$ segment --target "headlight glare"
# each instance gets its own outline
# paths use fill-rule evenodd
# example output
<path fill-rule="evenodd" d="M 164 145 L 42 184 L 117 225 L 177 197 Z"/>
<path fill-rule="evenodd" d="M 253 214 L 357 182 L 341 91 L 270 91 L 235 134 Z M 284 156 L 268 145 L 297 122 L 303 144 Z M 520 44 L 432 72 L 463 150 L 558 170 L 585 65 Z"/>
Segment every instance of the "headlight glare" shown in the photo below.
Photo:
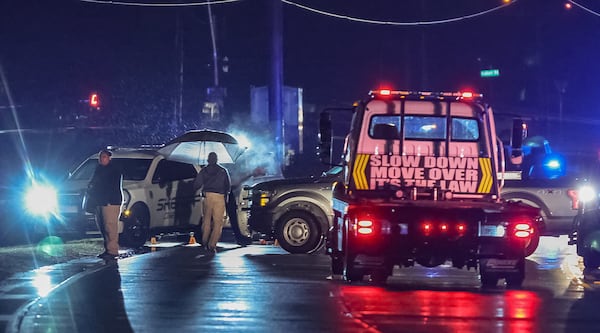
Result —
<path fill-rule="evenodd" d="M 579 190 L 578 197 L 580 201 L 584 203 L 589 202 L 597 198 L 597 193 L 593 187 L 586 185 L 582 186 Z"/>
<path fill-rule="evenodd" d="M 45 215 L 57 212 L 58 203 L 56 190 L 52 186 L 34 183 L 27 191 L 24 198 L 27 211 L 35 215 Z"/>

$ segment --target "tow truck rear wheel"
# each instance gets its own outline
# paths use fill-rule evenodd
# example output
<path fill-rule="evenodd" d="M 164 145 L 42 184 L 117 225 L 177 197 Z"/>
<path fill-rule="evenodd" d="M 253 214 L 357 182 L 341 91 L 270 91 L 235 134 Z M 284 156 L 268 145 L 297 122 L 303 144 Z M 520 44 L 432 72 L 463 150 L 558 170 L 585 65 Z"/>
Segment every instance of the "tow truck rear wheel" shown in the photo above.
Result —
<path fill-rule="evenodd" d="M 518 271 L 514 273 L 509 274 L 505 276 L 506 283 L 507 287 L 512 288 L 520 288 L 525 278 L 525 266 L 524 259 L 522 259 L 516 266 L 516 267 Z"/>
<path fill-rule="evenodd" d="M 479 262 L 480 281 L 483 288 L 495 288 L 497 285 L 500 277 L 497 273 L 489 272 L 486 266 L 487 260 L 483 259 Z"/>
<path fill-rule="evenodd" d="M 343 259 L 338 257 L 339 256 L 333 256 L 331 259 L 331 266 L 332 274 L 335 275 L 339 275 L 343 274 L 344 268 L 344 264 Z"/>
<path fill-rule="evenodd" d="M 361 269 L 355 268 L 354 261 L 354 259 L 355 255 L 346 254 L 345 258 L 344 259 L 344 263 L 343 276 L 346 281 L 351 282 L 358 281 L 362 281 L 364 276 L 365 275 L 363 270 Z"/>
<path fill-rule="evenodd" d="M 389 269 L 378 269 L 371 272 L 370 277 L 370 281 L 374 284 L 376 284 L 381 285 L 386 284 L 387 280 L 390 275 L 389 273 Z"/>
<path fill-rule="evenodd" d="M 583 258 L 584 265 L 586 269 L 597 269 L 600 265 L 600 255 L 591 253 L 587 253 Z"/>
<path fill-rule="evenodd" d="M 292 254 L 305 253 L 310 253 L 318 250 L 322 243 L 322 236 L 314 216 L 307 212 L 299 210 L 292 210 L 281 217 L 277 223 L 276 236 L 282 248 Z"/>

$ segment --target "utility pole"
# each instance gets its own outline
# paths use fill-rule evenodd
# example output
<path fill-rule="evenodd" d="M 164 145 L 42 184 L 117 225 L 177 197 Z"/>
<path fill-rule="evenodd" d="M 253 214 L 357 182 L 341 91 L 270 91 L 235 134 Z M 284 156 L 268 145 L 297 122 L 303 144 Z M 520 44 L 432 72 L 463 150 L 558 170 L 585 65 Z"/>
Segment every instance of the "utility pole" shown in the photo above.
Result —
<path fill-rule="evenodd" d="M 217 51 L 214 19 L 210 3 L 210 0 L 209 0 L 207 5 L 208 11 L 209 20 L 211 36 L 212 43 L 213 57 L 213 68 L 214 84 L 214 88 L 219 87 L 219 79 L 218 56 L 218 51 Z"/>
<path fill-rule="evenodd" d="M 282 33 L 283 27 L 282 4 L 281 0 L 267 0 L 269 4 L 271 16 L 271 71 L 269 89 L 269 119 L 275 138 L 277 163 L 281 166 L 283 165 L 283 159 L 285 155 L 284 138 L 283 115 L 283 40 Z"/>
<path fill-rule="evenodd" d="M 182 122 L 183 91 L 184 68 L 183 35 L 181 25 L 181 12 L 178 10 L 176 20 L 176 27 L 175 48 L 179 56 L 179 62 L 178 85 L 178 99 L 175 104 L 174 113 L 174 117 L 173 121 L 175 127 L 179 126 Z"/>

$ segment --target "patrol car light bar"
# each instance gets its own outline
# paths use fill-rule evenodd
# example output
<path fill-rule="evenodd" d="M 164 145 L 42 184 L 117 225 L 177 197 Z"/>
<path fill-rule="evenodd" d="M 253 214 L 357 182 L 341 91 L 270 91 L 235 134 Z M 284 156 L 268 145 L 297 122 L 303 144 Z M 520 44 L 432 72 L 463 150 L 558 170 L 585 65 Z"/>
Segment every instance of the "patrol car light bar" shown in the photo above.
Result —
<path fill-rule="evenodd" d="M 424 99 L 438 99 L 442 100 L 445 99 L 468 100 L 477 100 L 483 98 L 483 94 L 475 93 L 470 91 L 458 92 L 435 92 L 413 91 L 392 90 L 388 89 L 382 89 L 378 90 L 373 90 L 369 92 L 369 96 L 374 97 L 379 96 L 383 97 L 388 96 L 396 96 L 402 98 L 410 97 Z"/>

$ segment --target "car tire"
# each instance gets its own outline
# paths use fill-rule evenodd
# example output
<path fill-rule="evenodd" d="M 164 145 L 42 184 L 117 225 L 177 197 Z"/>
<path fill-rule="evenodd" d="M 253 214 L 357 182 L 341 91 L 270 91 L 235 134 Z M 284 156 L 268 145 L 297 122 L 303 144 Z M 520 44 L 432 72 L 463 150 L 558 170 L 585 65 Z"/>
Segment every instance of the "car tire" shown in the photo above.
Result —
<path fill-rule="evenodd" d="M 227 212 L 232 230 L 235 237 L 237 243 L 242 246 L 246 246 L 252 244 L 252 238 L 251 233 L 248 228 L 247 223 L 245 225 L 241 225 L 238 216 L 238 206 L 235 195 L 231 192 L 228 199 L 226 207 Z"/>
<path fill-rule="evenodd" d="M 137 205 L 132 208 L 130 217 L 124 223 L 122 232 L 119 238 L 119 244 L 126 247 L 138 248 L 144 245 L 149 236 L 150 222 L 150 215 L 148 209 L 144 206 Z"/>
<path fill-rule="evenodd" d="M 525 268 L 524 259 L 522 259 L 517 265 L 517 267 L 518 271 L 514 273 L 508 274 L 505 278 L 506 283 L 507 287 L 512 288 L 520 288 L 525 278 Z"/>
<path fill-rule="evenodd" d="M 600 265 L 600 255 L 598 254 L 591 253 L 587 253 L 583 258 L 585 269 L 597 269 Z"/>
<path fill-rule="evenodd" d="M 540 235 L 539 230 L 534 230 L 536 231 L 534 235 L 532 236 L 530 241 L 527 245 L 525 249 L 525 257 L 527 257 L 531 255 L 535 252 L 539 245 L 540 239 Z"/>
<path fill-rule="evenodd" d="M 370 280 L 373 284 L 378 285 L 385 285 L 390 274 L 388 273 L 390 269 L 378 269 L 371 272 L 370 276 Z"/>
<path fill-rule="evenodd" d="M 354 257 L 356 256 L 350 254 L 346 254 L 344 259 L 344 263 L 343 276 L 344 280 L 348 282 L 359 282 L 363 280 L 365 274 L 364 270 L 356 268 L 354 264 Z"/>
<path fill-rule="evenodd" d="M 499 279 L 499 274 L 495 273 L 488 272 L 487 268 L 485 267 L 487 260 L 480 260 L 479 265 L 480 281 L 483 288 L 494 288 L 497 286 Z"/>
<path fill-rule="evenodd" d="M 322 246 L 322 234 L 318 226 L 317 221 L 313 215 L 308 212 L 297 210 L 293 210 L 283 215 L 278 221 L 276 229 L 276 237 L 281 247 L 288 252 L 293 254 L 306 253 L 311 253 L 319 249 L 319 246 Z"/>

